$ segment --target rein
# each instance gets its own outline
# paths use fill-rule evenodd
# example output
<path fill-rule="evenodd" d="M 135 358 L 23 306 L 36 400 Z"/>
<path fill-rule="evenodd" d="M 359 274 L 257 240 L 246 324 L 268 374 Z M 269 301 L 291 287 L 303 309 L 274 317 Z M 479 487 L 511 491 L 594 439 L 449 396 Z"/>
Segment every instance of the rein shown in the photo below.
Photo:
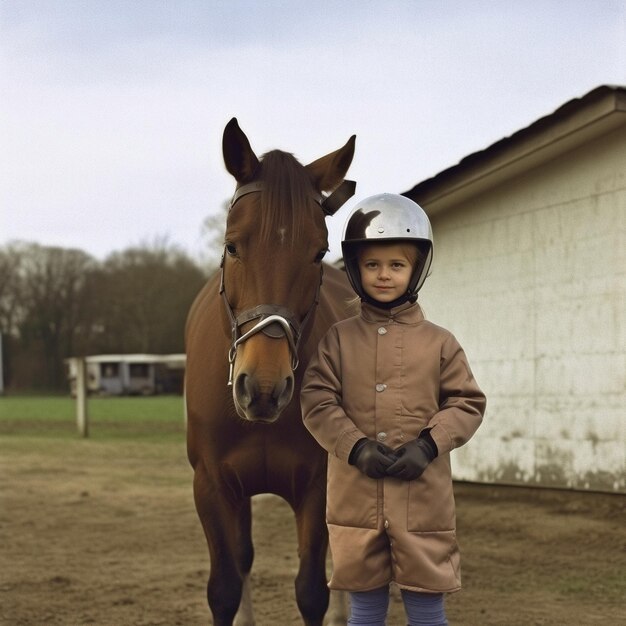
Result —
<path fill-rule="evenodd" d="M 235 360 L 238 347 L 248 339 L 261 331 L 267 336 L 274 338 L 286 337 L 290 348 L 292 370 L 296 369 L 299 363 L 298 352 L 303 331 L 311 318 L 318 304 L 323 275 L 323 266 L 320 265 L 320 278 L 313 301 L 303 319 L 300 323 L 293 312 L 281 305 L 261 304 L 246 310 L 236 316 L 225 293 L 224 272 L 225 249 L 220 264 L 221 272 L 219 293 L 221 294 L 231 326 L 231 344 L 228 355 L 229 367 L 228 385 L 232 387 Z M 354 193 L 356 185 L 354 181 L 345 180 L 334 192 L 328 196 L 313 192 L 312 197 L 320 206 L 326 215 L 333 215 Z M 255 181 L 237 188 L 230 203 L 229 211 L 241 197 L 251 193 L 262 192 L 264 184 L 260 181 Z M 259 319 L 251 329 L 240 335 L 239 329 L 244 323 Z"/>

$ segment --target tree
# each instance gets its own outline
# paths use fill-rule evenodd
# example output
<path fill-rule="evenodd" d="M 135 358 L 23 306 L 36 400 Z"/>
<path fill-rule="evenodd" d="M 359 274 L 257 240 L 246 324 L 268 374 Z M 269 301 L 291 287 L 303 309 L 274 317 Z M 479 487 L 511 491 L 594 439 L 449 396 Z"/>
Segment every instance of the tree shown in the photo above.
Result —
<path fill-rule="evenodd" d="M 7 295 L 3 298 L 3 318 L 9 332 L 19 343 L 19 366 L 20 378 L 29 386 L 58 389 L 65 385 L 63 359 L 75 353 L 79 341 L 89 334 L 88 303 L 86 287 L 96 266 L 96 261 L 82 250 L 46 247 L 33 243 L 16 243 L 4 250 L 4 263 L 8 259 L 13 262 L 12 268 L 13 276 L 9 279 Z"/>
<path fill-rule="evenodd" d="M 93 346 L 99 352 L 144 352 L 167 353 L 182 352 L 184 348 L 184 327 L 187 314 L 193 300 L 206 280 L 205 274 L 185 253 L 175 247 L 159 244 L 152 247 L 131 248 L 107 258 L 94 282 L 98 301 L 97 316 L 94 320 L 99 332 Z"/>
<path fill-rule="evenodd" d="M 67 389 L 64 361 L 67 357 L 103 353 L 152 352 L 157 353 L 174 353 L 184 351 L 184 328 L 187 314 L 193 300 L 207 279 L 204 272 L 180 250 L 163 242 L 148 246 L 133 248 L 112 255 L 102 264 L 81 250 L 46 247 L 34 243 L 14 242 L 0 249 L 0 331 L 3 336 L 3 360 L 6 386 L 15 388 Z"/>
<path fill-rule="evenodd" d="M 0 249 L 0 333 L 5 336 L 14 335 L 17 333 L 16 323 L 17 321 L 20 301 L 21 289 L 21 270 L 23 253 L 19 244 L 14 242 Z"/>
<path fill-rule="evenodd" d="M 17 322 L 19 317 L 22 287 L 21 282 L 21 271 L 22 255 L 19 244 L 12 243 L 0 249 L 0 339 L 2 343 L 2 370 L 4 378 L 4 385 L 10 386 L 13 376 L 13 356 L 18 333 Z"/>
<path fill-rule="evenodd" d="M 222 203 L 220 211 L 216 214 L 209 215 L 204 219 L 201 229 L 201 236 L 206 244 L 206 250 L 204 257 L 209 267 L 213 268 L 218 265 L 223 252 L 224 240 L 224 236 L 226 228 L 226 223 L 230 202 L 227 201 Z"/>

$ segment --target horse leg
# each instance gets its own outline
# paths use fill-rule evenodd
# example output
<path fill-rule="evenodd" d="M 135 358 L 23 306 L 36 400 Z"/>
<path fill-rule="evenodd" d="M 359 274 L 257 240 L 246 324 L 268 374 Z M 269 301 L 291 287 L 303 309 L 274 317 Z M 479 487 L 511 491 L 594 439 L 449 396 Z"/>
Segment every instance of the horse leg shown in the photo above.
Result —
<path fill-rule="evenodd" d="M 251 525 L 252 521 L 251 514 L 251 500 L 248 498 L 241 510 L 239 543 L 240 555 L 239 560 L 240 570 L 243 574 L 243 582 L 241 599 L 239 608 L 234 621 L 234 626 L 254 626 L 255 622 L 254 617 L 252 601 L 252 592 L 250 576 L 254 553 L 252 542 Z"/>
<path fill-rule="evenodd" d="M 212 613 L 214 626 L 231 626 L 240 606 L 245 577 L 250 571 L 253 558 L 252 542 L 250 532 L 250 499 L 235 500 L 231 492 L 225 493 L 222 487 L 210 480 L 205 470 L 196 468 L 194 479 L 194 495 L 196 507 L 203 527 L 209 548 L 211 565 L 207 588 L 207 597 L 209 606 Z M 254 626 L 253 616 L 247 615 L 244 621 L 238 622 L 239 626 Z"/>
<path fill-rule="evenodd" d="M 325 522 L 325 495 L 324 491 L 313 486 L 294 509 L 296 517 L 299 556 L 300 560 L 298 573 L 295 582 L 296 600 L 304 622 L 305 626 L 322 626 L 324 616 L 328 607 L 329 595 L 326 579 L 326 557 L 328 542 L 327 528 Z"/>

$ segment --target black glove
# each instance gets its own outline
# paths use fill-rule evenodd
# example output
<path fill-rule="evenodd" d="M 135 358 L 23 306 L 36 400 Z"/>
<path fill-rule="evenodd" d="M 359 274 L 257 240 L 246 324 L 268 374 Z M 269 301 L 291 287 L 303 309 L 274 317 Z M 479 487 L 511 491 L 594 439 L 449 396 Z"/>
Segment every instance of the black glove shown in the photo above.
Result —
<path fill-rule="evenodd" d="M 358 469 L 370 478 L 382 478 L 387 475 L 387 468 L 394 462 L 395 458 L 393 451 L 387 446 L 376 441 L 365 439 L 360 439 L 354 446 L 349 457 L 349 463 L 356 466 Z"/>
<path fill-rule="evenodd" d="M 428 465 L 437 455 L 431 444 L 424 438 L 418 438 L 407 443 L 393 452 L 397 458 L 395 462 L 387 468 L 387 475 L 407 481 L 413 480 L 421 476 Z"/>

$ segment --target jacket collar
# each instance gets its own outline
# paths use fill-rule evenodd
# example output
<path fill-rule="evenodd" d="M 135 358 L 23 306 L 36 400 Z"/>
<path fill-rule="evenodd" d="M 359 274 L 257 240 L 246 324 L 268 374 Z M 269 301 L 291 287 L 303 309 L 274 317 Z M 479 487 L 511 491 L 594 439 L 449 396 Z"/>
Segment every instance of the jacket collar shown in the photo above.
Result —
<path fill-rule="evenodd" d="M 365 321 L 374 323 L 387 322 L 394 322 L 404 324 L 416 324 L 424 320 L 424 315 L 418 303 L 405 303 L 395 308 L 388 310 L 381 309 L 370 304 L 363 302 L 361 304 L 361 316 Z"/>

